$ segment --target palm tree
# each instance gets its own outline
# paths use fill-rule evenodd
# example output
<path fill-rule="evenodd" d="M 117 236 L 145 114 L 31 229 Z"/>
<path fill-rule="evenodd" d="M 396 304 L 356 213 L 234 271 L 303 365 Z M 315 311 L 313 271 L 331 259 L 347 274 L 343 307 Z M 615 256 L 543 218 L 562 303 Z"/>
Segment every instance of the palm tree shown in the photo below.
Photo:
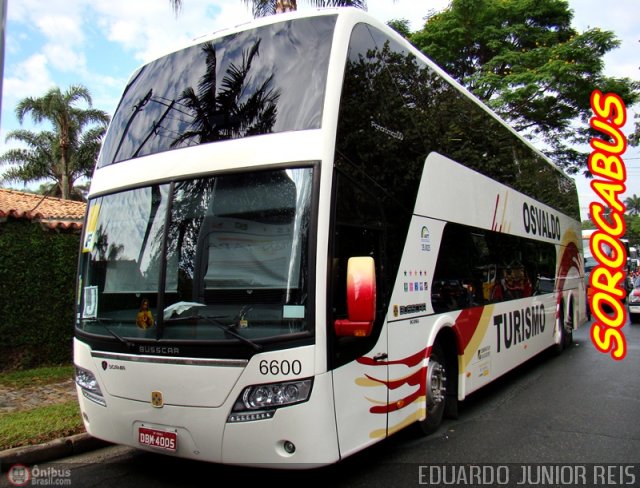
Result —
<path fill-rule="evenodd" d="M 626 198 L 624 202 L 626 207 L 628 215 L 640 215 L 640 197 L 635 194 L 632 196 Z"/>
<path fill-rule="evenodd" d="M 252 12 L 255 17 L 261 17 L 269 15 L 297 10 L 297 0 L 243 0 L 245 4 L 252 7 Z M 319 7 L 344 6 L 351 6 L 364 9 L 366 10 L 366 0 L 307 0 L 307 3 Z M 182 4 L 182 0 L 170 0 L 176 15 L 180 9 Z"/>
<path fill-rule="evenodd" d="M 26 97 L 19 102 L 15 111 L 18 121 L 22 124 L 26 115 L 30 113 L 34 123 L 51 122 L 53 131 L 42 131 L 38 133 L 26 130 L 11 131 L 7 136 L 7 140 L 19 141 L 25 144 L 26 148 L 13 149 L 0 156 L 0 165 L 7 164 L 17 165 L 0 174 L 0 180 L 30 182 L 48 178 L 56 182 L 59 196 L 64 199 L 71 199 L 74 181 L 83 176 L 90 176 L 110 117 L 104 111 L 92 108 L 92 100 L 87 88 L 78 85 L 70 87 L 64 94 L 57 87 L 49 90 L 44 96 L 37 98 Z M 75 105 L 80 101 L 84 101 L 90 108 L 80 108 Z"/>
<path fill-rule="evenodd" d="M 246 4 L 251 6 L 254 17 L 258 17 L 297 10 L 297 0 L 243 0 Z M 307 3 L 317 7 L 324 7 L 349 6 L 366 9 L 366 0 L 307 0 Z"/>
<path fill-rule="evenodd" d="M 277 103 L 280 96 L 279 90 L 274 90 L 271 86 L 273 74 L 263 73 L 264 77 L 261 84 L 253 89 L 253 93 L 243 101 L 243 96 L 248 90 L 247 85 L 255 56 L 259 56 L 260 39 L 243 52 L 241 65 L 230 64 L 218 88 L 216 76 L 217 59 L 215 49 L 212 43 L 206 43 L 202 49 L 206 57 L 207 68 L 197 88 L 189 87 L 184 90 L 179 101 L 192 115 L 191 130 L 187 130 L 177 137 L 172 144 L 173 148 L 195 139 L 198 144 L 235 138 L 243 135 L 270 133 L 277 117 Z M 253 82 L 258 83 L 257 78 Z"/>

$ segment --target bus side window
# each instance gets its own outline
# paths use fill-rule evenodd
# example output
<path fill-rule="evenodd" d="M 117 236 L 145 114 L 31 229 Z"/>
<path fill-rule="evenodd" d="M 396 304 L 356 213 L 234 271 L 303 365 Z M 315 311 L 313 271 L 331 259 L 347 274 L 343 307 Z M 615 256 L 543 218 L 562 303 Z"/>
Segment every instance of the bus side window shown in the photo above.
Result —
<path fill-rule="evenodd" d="M 442 238 L 432 285 L 431 299 L 435 313 L 467 308 L 476 304 L 477 295 L 474 290 L 478 285 L 474 277 L 473 267 L 474 253 L 474 243 L 471 237 L 470 228 L 456 224 L 448 223 L 445 227 Z"/>
<path fill-rule="evenodd" d="M 553 267 L 555 260 L 555 245 L 502 233 L 469 227 L 449 222 L 445 228 L 442 239 L 432 287 L 432 305 L 436 313 L 527 297 L 537 294 L 552 292 L 555 286 Z"/>

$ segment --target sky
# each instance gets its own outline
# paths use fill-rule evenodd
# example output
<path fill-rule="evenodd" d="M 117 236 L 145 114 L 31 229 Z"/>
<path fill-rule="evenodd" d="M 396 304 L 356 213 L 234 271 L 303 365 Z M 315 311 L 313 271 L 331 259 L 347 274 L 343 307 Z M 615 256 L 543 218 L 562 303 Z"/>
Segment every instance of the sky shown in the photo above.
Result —
<path fill-rule="evenodd" d="M 8 2 L 5 47 L 5 58 L 0 125 L 0 155 L 16 144 L 5 142 L 7 132 L 21 127 L 14 115 L 15 105 L 21 98 L 42 96 L 49 88 L 56 86 L 63 91 L 73 84 L 82 84 L 88 88 L 93 98 L 93 106 L 112 115 L 130 74 L 141 65 L 167 52 L 175 50 L 203 35 L 251 20 L 250 10 L 243 0 L 182 0 L 182 10 L 175 16 L 169 0 L 4 0 Z M 613 31 L 621 42 L 621 46 L 605 56 L 605 73 L 610 76 L 640 79 L 640 17 L 637 0 L 568 0 L 574 13 L 573 26 L 580 32 L 596 27 Z M 393 19 L 408 19 L 412 32 L 423 27 L 425 15 L 446 7 L 448 0 L 368 0 L 368 12 L 383 22 Z M 627 191 L 623 196 L 640 195 L 640 149 L 630 147 L 623 156 L 627 169 Z M 579 193 L 582 218 L 586 219 L 589 202 L 599 200 L 583 176 L 575 177 Z M 627 136 L 633 131 L 633 112 L 629 113 L 628 122 L 623 131 Z M 49 128 L 26 120 L 22 128 L 42 130 Z M 299 2 L 301 11 L 307 9 L 304 0 Z M 13 183 L 12 188 L 21 188 L 20 184 Z"/>

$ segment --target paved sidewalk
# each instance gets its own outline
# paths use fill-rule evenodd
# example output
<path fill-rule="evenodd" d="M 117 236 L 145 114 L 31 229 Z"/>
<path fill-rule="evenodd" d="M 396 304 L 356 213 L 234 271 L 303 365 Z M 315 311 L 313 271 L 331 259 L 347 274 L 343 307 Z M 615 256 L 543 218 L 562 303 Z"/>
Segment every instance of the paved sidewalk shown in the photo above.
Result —
<path fill-rule="evenodd" d="M 51 461 L 72 455 L 77 454 L 109 445 L 105 442 L 94 438 L 86 433 L 82 433 L 47 442 L 42 444 L 18 447 L 6 450 L 0 452 L 0 472 L 7 471 L 13 464 L 20 464 L 31 465 Z M 11 388 L 4 386 L 0 386 L 0 414 L 30 409 L 47 405 L 72 401 L 77 399 L 74 380 L 70 379 L 62 382 L 23 388 Z"/>
<path fill-rule="evenodd" d="M 23 388 L 11 388 L 6 386 L 0 385 L 0 413 L 7 413 L 21 410 L 25 410 L 52 404 L 69 402 L 77 398 L 74 380 L 71 378 L 62 382 Z"/>

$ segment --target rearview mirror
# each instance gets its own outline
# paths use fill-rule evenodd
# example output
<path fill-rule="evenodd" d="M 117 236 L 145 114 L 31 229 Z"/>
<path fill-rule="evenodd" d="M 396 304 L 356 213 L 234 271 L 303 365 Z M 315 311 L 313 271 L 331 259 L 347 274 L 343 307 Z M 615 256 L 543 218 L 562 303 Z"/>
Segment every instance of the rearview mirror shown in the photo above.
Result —
<path fill-rule="evenodd" d="M 369 336 L 372 330 L 376 312 L 376 291 L 375 264 L 372 257 L 349 257 L 347 269 L 347 301 L 348 319 L 337 319 L 334 324 L 335 333 L 339 336 L 349 336 L 364 337 Z"/>

